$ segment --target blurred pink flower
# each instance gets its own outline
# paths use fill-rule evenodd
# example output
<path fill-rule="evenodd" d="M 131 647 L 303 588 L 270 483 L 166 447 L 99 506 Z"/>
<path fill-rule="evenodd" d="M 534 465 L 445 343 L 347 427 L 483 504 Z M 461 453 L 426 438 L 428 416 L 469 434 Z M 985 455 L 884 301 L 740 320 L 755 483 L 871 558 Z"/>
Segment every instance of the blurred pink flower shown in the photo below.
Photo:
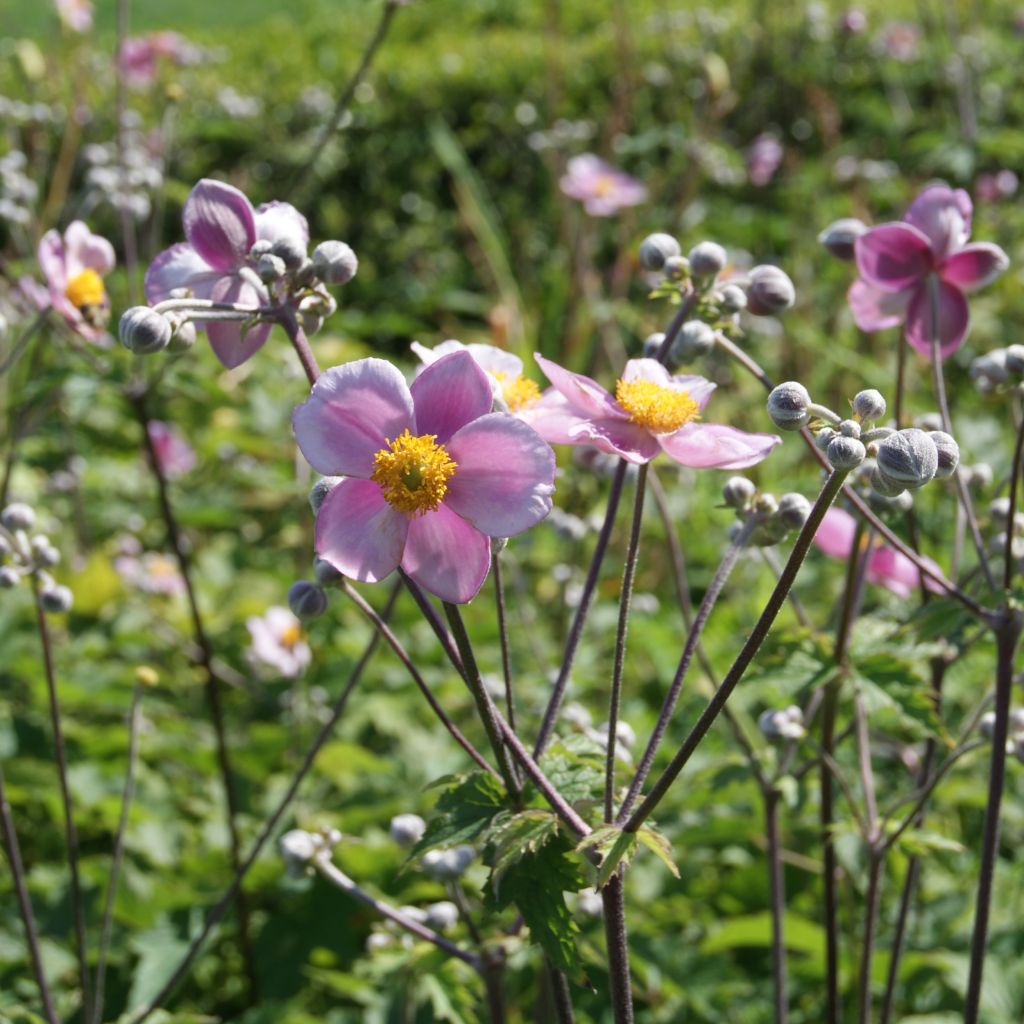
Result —
<path fill-rule="evenodd" d="M 114 568 L 126 583 L 145 593 L 169 596 L 174 596 L 185 592 L 185 584 L 175 561 L 165 555 L 155 552 L 142 553 L 139 541 L 135 537 L 129 536 L 122 539 L 119 554 L 113 559 Z"/>
<path fill-rule="evenodd" d="M 158 59 L 165 59 L 177 65 L 193 63 L 198 59 L 199 50 L 176 31 L 160 31 L 141 36 L 126 38 L 118 54 L 118 66 L 127 84 L 133 88 L 142 88 L 155 81 Z"/>
<path fill-rule="evenodd" d="M 979 200 L 987 202 L 995 202 L 1010 198 L 1015 195 L 1019 186 L 1019 179 L 1017 174 L 1009 169 L 1004 169 L 994 173 L 982 173 L 975 179 L 974 188 L 975 195 Z"/>
<path fill-rule="evenodd" d="M 749 180 L 754 186 L 763 187 L 770 183 L 781 163 L 784 153 L 782 145 L 775 135 L 767 132 L 761 134 L 753 141 L 748 149 L 746 158 Z"/>
<path fill-rule="evenodd" d="M 900 552 L 886 545 L 873 547 L 868 560 L 865 579 L 872 583 L 882 585 L 898 596 L 904 598 L 911 596 L 920 585 L 922 574 L 915 564 Z M 856 519 L 843 509 L 832 507 L 826 513 L 814 537 L 814 544 L 828 556 L 839 559 L 848 560 L 853 553 L 853 546 L 856 533 Z M 942 587 L 925 574 L 924 586 L 932 592 L 943 593 Z M 923 556 L 922 561 L 941 573 L 937 563 Z"/>
<path fill-rule="evenodd" d="M 299 619 L 287 608 L 272 605 L 262 616 L 249 617 L 246 624 L 251 636 L 249 654 L 250 660 L 274 670 L 287 679 L 298 677 L 310 663 L 312 655 Z"/>
<path fill-rule="evenodd" d="M 591 216 L 600 217 L 613 216 L 624 208 L 634 206 L 646 201 L 648 193 L 644 185 L 624 172 L 591 154 L 584 154 L 569 159 L 566 173 L 560 180 L 560 188 L 565 195 L 583 202 L 585 211 Z"/>
<path fill-rule="evenodd" d="M 920 32 L 916 25 L 908 22 L 890 22 L 883 27 L 875 42 L 876 48 L 886 55 L 900 61 L 907 62 L 915 60 L 919 56 L 920 42 Z"/>
<path fill-rule="evenodd" d="M 39 242 L 37 254 L 39 264 L 47 283 L 49 303 L 79 335 L 93 342 L 102 342 L 108 337 L 106 329 L 110 306 L 103 279 L 115 266 L 115 255 L 111 242 L 92 233 L 84 222 L 76 220 L 69 225 L 62 236 L 54 229 L 47 231 Z M 22 291 L 38 304 L 41 298 L 38 288 L 29 287 L 23 280 Z"/>
<path fill-rule="evenodd" d="M 93 5 L 91 0 L 55 0 L 56 11 L 63 25 L 74 32 L 83 33 L 91 29 L 93 22 Z"/>
<path fill-rule="evenodd" d="M 858 8 L 849 8 L 840 15 L 840 27 L 843 32 L 850 35 L 862 33 L 867 29 L 867 18 L 864 12 Z"/>
<path fill-rule="evenodd" d="M 315 552 L 349 578 L 372 582 L 383 580 L 399 566 L 427 590 L 446 601 L 465 603 L 482 587 L 490 565 L 490 538 L 513 536 L 536 524 L 550 512 L 555 468 L 554 454 L 533 429 L 512 415 L 492 412 L 492 383 L 467 351 L 456 351 L 427 366 L 409 387 L 396 367 L 383 360 L 370 357 L 324 371 L 313 387 L 309 399 L 294 411 L 293 428 L 301 452 L 318 473 L 345 478 L 331 489 L 317 513 Z"/>
<path fill-rule="evenodd" d="M 538 354 L 535 358 L 553 385 L 555 395 L 546 396 L 544 415 L 530 421 L 543 438 L 553 444 L 589 445 L 638 465 L 648 462 L 661 451 L 682 465 L 694 468 L 740 469 L 762 461 L 782 439 L 774 435 L 745 432 L 729 426 L 697 422 L 716 385 L 699 376 L 672 376 L 660 362 L 649 358 L 629 360 L 613 396 L 592 378 L 571 372 Z"/>
<path fill-rule="evenodd" d="M 178 477 L 192 470 L 196 464 L 196 455 L 192 448 L 176 428 L 161 421 L 151 420 L 148 427 L 150 436 L 162 473 L 168 478 Z"/>
<path fill-rule="evenodd" d="M 855 252 L 860 278 L 852 284 L 847 298 L 859 328 L 869 332 L 904 324 L 907 341 L 926 358 L 930 358 L 933 333 L 937 329 L 941 358 L 945 359 L 963 343 L 970 323 L 966 295 L 993 281 L 1010 265 L 1002 248 L 990 243 L 968 243 L 973 208 L 967 192 L 940 184 L 927 187 L 912 203 L 902 221 L 875 226 L 855 241 Z M 937 290 L 937 324 L 932 325 L 932 288 Z"/>

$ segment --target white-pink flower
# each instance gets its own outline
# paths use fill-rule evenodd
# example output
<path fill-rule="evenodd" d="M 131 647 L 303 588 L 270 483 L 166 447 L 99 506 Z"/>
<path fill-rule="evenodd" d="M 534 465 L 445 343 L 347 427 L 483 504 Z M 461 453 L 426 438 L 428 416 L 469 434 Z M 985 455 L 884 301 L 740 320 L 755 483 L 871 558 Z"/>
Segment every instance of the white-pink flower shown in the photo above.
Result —
<path fill-rule="evenodd" d="M 185 584 L 175 561 L 166 555 L 156 552 L 142 552 L 138 539 L 130 536 L 122 539 L 119 552 L 113 562 L 115 569 L 126 583 L 145 593 L 166 596 L 176 596 L 185 592 Z"/>
<path fill-rule="evenodd" d="M 125 39 L 118 53 L 118 66 L 127 84 L 132 88 L 142 88 L 152 83 L 156 77 L 159 60 L 166 60 L 178 65 L 195 63 L 199 59 L 200 50 L 175 31 L 159 31 Z"/>
<path fill-rule="evenodd" d="M 272 605 L 262 616 L 252 616 L 246 621 L 251 638 L 249 653 L 252 660 L 271 669 L 286 678 L 297 678 L 310 663 L 312 655 L 299 619 L 287 608 Z"/>
<path fill-rule="evenodd" d="M 72 31 L 79 33 L 87 32 L 92 28 L 93 20 L 93 5 L 91 0 L 55 0 L 56 11 L 63 25 Z"/>
<path fill-rule="evenodd" d="M 174 478 L 185 474 L 193 469 L 197 461 L 195 452 L 176 427 L 161 421 L 151 420 L 148 426 L 149 433 L 160 469 L 165 477 Z"/>
<path fill-rule="evenodd" d="M 585 154 L 570 158 L 567 164 L 567 172 L 560 180 L 560 188 L 565 195 L 583 202 L 584 208 L 589 215 L 599 217 L 613 216 L 624 208 L 634 206 L 646 201 L 648 193 L 644 185 L 629 175 L 592 154 Z"/>
<path fill-rule="evenodd" d="M 69 225 L 62 237 L 54 228 L 46 232 L 39 243 L 37 254 L 40 267 L 46 280 L 49 303 L 77 333 L 91 341 L 100 342 L 107 337 L 106 327 L 110 305 L 102 278 L 114 269 L 115 255 L 111 243 L 103 237 L 93 234 L 84 222 L 76 220 Z M 35 294 L 33 298 L 38 302 L 42 296 Z"/>

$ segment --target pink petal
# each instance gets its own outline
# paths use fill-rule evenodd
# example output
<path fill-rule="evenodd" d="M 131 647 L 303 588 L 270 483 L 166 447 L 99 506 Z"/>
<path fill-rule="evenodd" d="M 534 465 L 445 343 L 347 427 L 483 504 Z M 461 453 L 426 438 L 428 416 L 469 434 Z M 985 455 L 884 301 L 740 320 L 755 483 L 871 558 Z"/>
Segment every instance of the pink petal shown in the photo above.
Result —
<path fill-rule="evenodd" d="M 254 218 L 256 238 L 273 242 L 283 239 L 289 239 L 295 242 L 304 250 L 309 246 L 309 231 L 307 219 L 293 206 L 287 202 L 273 201 L 257 208 Z"/>
<path fill-rule="evenodd" d="M 68 225 L 64 233 L 65 257 L 68 277 L 72 278 L 86 269 L 91 269 L 104 276 L 112 271 L 115 265 L 115 256 L 113 247 L 107 239 L 92 233 L 84 222 L 77 220 Z"/>
<path fill-rule="evenodd" d="M 455 603 L 466 603 L 474 597 L 485 581 L 490 563 L 490 543 L 488 538 L 442 503 L 436 510 L 408 521 L 408 534 L 401 562 L 403 569 L 423 588 L 443 600 Z"/>
<path fill-rule="evenodd" d="M 534 404 L 519 411 L 516 415 L 535 430 L 547 444 L 574 444 L 573 432 L 587 421 L 576 412 L 565 397 L 553 388 L 548 388 Z"/>
<path fill-rule="evenodd" d="M 574 373 L 535 353 L 535 359 L 556 390 L 564 396 L 579 415 L 597 418 L 629 419 L 618 405 L 610 393 L 594 380 L 584 375 Z"/>
<path fill-rule="evenodd" d="M 966 246 L 946 259 L 939 268 L 940 278 L 956 286 L 963 292 L 970 293 L 979 289 L 990 283 L 1003 273 L 1009 265 L 1009 259 L 1004 251 L 997 245 L 990 243 L 975 243 Z"/>
<path fill-rule="evenodd" d="M 346 576 L 359 581 L 377 582 L 388 576 L 400 564 L 411 522 L 387 503 L 378 485 L 371 481 L 346 478 L 329 491 L 317 514 L 315 534 L 315 549 L 317 554 Z"/>
<path fill-rule="evenodd" d="M 844 559 L 848 558 L 852 552 L 856 529 L 856 519 L 840 507 L 831 507 L 826 512 L 813 538 L 813 544 L 830 557 Z"/>
<path fill-rule="evenodd" d="M 968 194 L 962 189 L 953 190 L 944 184 L 937 184 L 924 189 L 913 202 L 903 219 L 926 236 L 937 259 L 941 259 L 962 248 L 969 237 L 971 228 L 972 204 Z"/>
<path fill-rule="evenodd" d="M 212 269 L 188 243 L 178 243 L 161 252 L 150 264 L 145 274 L 144 288 L 148 303 L 155 304 L 168 298 L 172 290 L 179 288 L 190 288 L 196 296 L 207 297 L 215 282 L 222 277 L 221 273 Z"/>
<path fill-rule="evenodd" d="M 256 238 L 254 211 L 249 201 L 242 192 L 232 186 L 210 179 L 202 179 L 192 190 L 183 208 L 183 224 L 186 237 L 197 253 L 214 269 L 225 271 L 237 268 L 245 261 Z"/>
<path fill-rule="evenodd" d="M 580 419 L 577 425 L 569 429 L 569 443 L 591 445 L 608 454 L 617 455 L 634 464 L 642 464 L 654 458 L 660 451 L 658 441 L 647 429 L 622 419 Z"/>
<path fill-rule="evenodd" d="M 661 446 L 670 457 L 681 464 L 693 468 L 742 469 L 761 462 L 782 439 L 778 436 L 761 433 L 748 433 L 727 425 L 698 423 L 694 422 L 685 425 L 675 432 L 657 437 Z"/>
<path fill-rule="evenodd" d="M 968 304 L 963 294 L 955 285 L 940 280 L 933 284 L 925 284 L 916 289 L 908 309 L 905 332 L 908 342 L 920 353 L 930 360 L 932 353 L 932 341 L 935 329 L 932 321 L 930 287 L 938 286 L 938 323 L 940 358 L 945 359 L 959 348 L 966 336 L 969 324 Z"/>
<path fill-rule="evenodd" d="M 468 352 L 463 350 L 452 353 L 425 367 L 410 388 L 415 412 L 415 434 L 435 434 L 438 443 L 445 444 L 454 433 L 467 424 L 491 411 L 493 400 L 493 393 L 490 379 Z"/>
<path fill-rule="evenodd" d="M 66 270 L 64 245 L 60 235 L 56 230 L 52 229 L 45 233 L 39 243 L 37 252 L 38 262 L 50 288 L 63 293 L 68 283 L 68 276 Z"/>
<path fill-rule="evenodd" d="M 398 369 L 384 359 L 368 358 L 325 370 L 313 386 L 309 399 L 294 410 L 292 421 L 296 440 L 306 460 L 321 474 L 352 476 L 367 479 L 372 476 L 374 455 L 413 423 L 413 401 L 404 378 Z"/>
<path fill-rule="evenodd" d="M 258 323 L 243 332 L 243 323 L 239 321 L 212 321 L 201 324 L 206 331 L 215 355 L 226 368 L 230 369 L 240 365 L 253 355 L 267 341 L 272 325 L 268 323 Z M 259 306 L 267 297 L 261 294 L 248 282 L 234 276 L 226 276 L 219 279 L 210 290 L 210 298 L 216 301 L 230 302 L 248 306 Z"/>
<path fill-rule="evenodd" d="M 896 550 L 887 546 L 882 546 L 873 550 L 869 558 L 866 577 L 869 582 L 880 584 L 901 598 L 909 597 L 919 585 L 919 571 L 912 561 Z"/>
<path fill-rule="evenodd" d="M 915 228 L 903 223 L 891 223 L 872 228 L 855 241 L 856 261 L 861 277 L 869 284 L 885 292 L 899 292 L 915 285 L 932 269 L 933 260 L 928 238 Z"/>
<path fill-rule="evenodd" d="M 627 382 L 642 380 L 651 382 L 668 390 L 685 393 L 698 404 L 702 411 L 716 388 L 715 384 L 700 375 L 683 375 L 671 376 L 668 371 L 658 360 L 650 358 L 628 360 L 621 379 Z"/>
<path fill-rule="evenodd" d="M 495 537 L 508 537 L 522 532 L 546 517 L 551 510 L 555 461 L 552 450 L 533 429 L 509 414 L 495 413 L 479 418 L 458 431 L 446 446 L 458 468 L 451 480 L 444 501 L 457 514 L 485 534 Z"/>
<path fill-rule="evenodd" d="M 846 296 L 858 327 L 862 330 L 870 332 L 886 329 L 897 326 L 903 322 L 912 292 L 909 290 L 897 293 L 884 292 L 857 278 L 852 284 Z"/>

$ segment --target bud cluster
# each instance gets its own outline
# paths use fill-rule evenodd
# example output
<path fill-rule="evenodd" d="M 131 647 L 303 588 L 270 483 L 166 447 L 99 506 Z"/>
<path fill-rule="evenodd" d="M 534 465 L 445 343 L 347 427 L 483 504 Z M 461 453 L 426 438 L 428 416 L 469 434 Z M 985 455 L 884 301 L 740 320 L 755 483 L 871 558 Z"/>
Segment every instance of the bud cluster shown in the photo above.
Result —
<path fill-rule="evenodd" d="M 1010 714 L 1006 747 L 1007 753 L 1015 756 L 1020 762 L 1024 763 L 1024 708 L 1016 708 Z M 982 716 L 978 723 L 979 734 L 985 739 L 991 741 L 994 734 L 996 716 L 995 712 L 989 711 Z"/>
<path fill-rule="evenodd" d="M 342 840 L 341 832 L 335 829 L 324 829 L 317 832 L 308 832 L 304 830 L 296 829 L 285 833 L 279 840 L 278 846 L 289 874 L 299 876 L 311 873 L 313 860 L 326 853 L 329 859 L 330 851 Z"/>
<path fill-rule="evenodd" d="M 989 545 L 991 552 L 999 557 L 1004 557 L 1009 546 L 1012 559 L 1024 565 L 1024 511 L 1015 510 L 1012 523 L 1010 521 L 1010 497 L 1002 496 L 993 500 L 989 506 L 989 514 L 992 533 Z"/>
<path fill-rule="evenodd" d="M 983 394 L 993 393 L 1008 385 L 1018 385 L 1024 381 L 1024 344 L 1014 344 L 1004 348 L 995 349 L 976 358 L 971 363 L 969 372 L 977 390 Z"/>
<path fill-rule="evenodd" d="M 72 609 L 73 595 L 69 588 L 55 582 L 47 570 L 57 565 L 60 560 L 60 554 L 47 535 L 39 532 L 32 533 L 36 523 L 36 514 L 30 505 L 20 502 L 15 502 L 6 506 L 0 513 L 0 589 L 13 589 L 25 578 L 34 575 L 39 583 L 39 602 L 44 610 L 51 613 L 63 613 Z"/>
<path fill-rule="evenodd" d="M 797 741 L 803 738 L 806 734 L 803 711 L 799 706 L 792 705 L 780 710 L 767 709 L 758 717 L 758 726 L 763 735 L 771 742 Z"/>
<path fill-rule="evenodd" d="M 753 483 L 745 477 L 735 476 L 728 479 L 723 488 L 723 500 L 725 505 L 735 510 L 738 522 L 732 525 L 731 535 L 734 540 L 742 528 L 740 524 L 753 522 L 747 543 L 753 546 L 766 547 L 779 543 L 791 532 L 802 528 L 810 513 L 811 504 L 805 496 L 797 492 L 787 492 L 777 499 L 771 494 L 758 491 Z"/>

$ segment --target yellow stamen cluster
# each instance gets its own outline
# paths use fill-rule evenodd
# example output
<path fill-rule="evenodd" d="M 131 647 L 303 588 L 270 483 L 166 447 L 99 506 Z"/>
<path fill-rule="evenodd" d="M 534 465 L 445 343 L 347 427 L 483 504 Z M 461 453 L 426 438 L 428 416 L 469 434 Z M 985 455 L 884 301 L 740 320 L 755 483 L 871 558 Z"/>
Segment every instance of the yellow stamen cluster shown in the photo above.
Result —
<path fill-rule="evenodd" d="M 457 468 L 444 446 L 436 443 L 436 435 L 412 436 L 407 428 L 400 436 L 388 441 L 388 447 L 375 453 L 372 480 L 379 486 L 390 505 L 410 518 L 437 509 L 447 490 L 447 483 Z"/>
<path fill-rule="evenodd" d="M 85 269 L 68 282 L 65 292 L 66 297 L 77 309 L 81 310 L 86 307 L 106 305 L 106 294 L 102 278 L 95 270 Z"/>
<path fill-rule="evenodd" d="M 616 386 L 616 399 L 632 422 L 657 434 L 670 433 L 699 417 L 699 404 L 685 391 L 673 390 L 649 380 L 619 380 Z"/>
<path fill-rule="evenodd" d="M 281 646 L 291 651 L 302 639 L 304 635 L 300 625 L 296 624 L 292 624 L 285 628 L 280 635 L 278 639 Z"/>
<path fill-rule="evenodd" d="M 515 412 L 533 405 L 539 399 L 541 394 L 539 386 L 533 381 L 521 375 L 512 376 L 498 370 L 493 374 L 501 387 L 503 397 L 510 411 Z"/>

